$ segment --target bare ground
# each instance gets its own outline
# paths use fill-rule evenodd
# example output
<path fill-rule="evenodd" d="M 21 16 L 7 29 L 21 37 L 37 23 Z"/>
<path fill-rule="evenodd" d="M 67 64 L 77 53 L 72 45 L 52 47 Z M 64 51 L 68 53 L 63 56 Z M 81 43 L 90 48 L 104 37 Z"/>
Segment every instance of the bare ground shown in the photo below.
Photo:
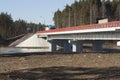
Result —
<path fill-rule="evenodd" d="M 70 53 L 66 54 L 50 53 L 37 53 L 39 54 L 19 55 L 1 55 L 0 60 L 0 80 L 120 80 L 120 53 Z"/>

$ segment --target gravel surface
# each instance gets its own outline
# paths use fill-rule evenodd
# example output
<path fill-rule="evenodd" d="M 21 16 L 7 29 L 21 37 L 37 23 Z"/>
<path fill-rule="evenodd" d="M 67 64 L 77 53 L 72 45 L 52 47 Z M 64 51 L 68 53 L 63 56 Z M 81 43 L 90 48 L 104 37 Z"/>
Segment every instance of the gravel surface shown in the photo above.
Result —
<path fill-rule="evenodd" d="M 53 53 L 37 53 L 39 54 L 19 55 L 4 55 L 0 56 L 0 80 L 120 80 L 120 53 L 75 53 L 63 54 Z"/>

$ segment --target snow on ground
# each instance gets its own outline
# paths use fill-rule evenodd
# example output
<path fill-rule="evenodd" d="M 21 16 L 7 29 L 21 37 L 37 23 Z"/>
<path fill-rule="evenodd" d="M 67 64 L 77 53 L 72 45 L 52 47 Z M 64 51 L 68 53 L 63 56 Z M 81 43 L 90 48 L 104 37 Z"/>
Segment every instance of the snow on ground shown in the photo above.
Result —
<path fill-rule="evenodd" d="M 30 53 L 35 52 L 49 52 L 47 50 L 49 49 L 37 49 L 25 48 L 3 48 L 1 49 L 0 50 L 0 54 L 4 54 L 17 53 L 25 53 L 32 52 Z"/>

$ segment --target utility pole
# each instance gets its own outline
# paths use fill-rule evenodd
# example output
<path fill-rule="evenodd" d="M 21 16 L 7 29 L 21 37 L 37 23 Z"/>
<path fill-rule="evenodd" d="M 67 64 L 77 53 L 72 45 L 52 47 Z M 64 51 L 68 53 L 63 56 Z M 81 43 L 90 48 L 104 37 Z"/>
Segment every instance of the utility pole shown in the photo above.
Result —
<path fill-rule="evenodd" d="M 90 0 L 89 5 L 90 3 L 90 10 L 89 8 L 90 14 L 90 24 L 92 24 L 92 2 Z"/>
<path fill-rule="evenodd" d="M 102 0 L 102 18 L 105 18 L 105 0 Z"/>
<path fill-rule="evenodd" d="M 69 16 L 68 25 L 70 28 L 71 24 L 71 22 L 70 24 L 71 20 L 71 16 L 70 7 L 69 8 Z"/>
<path fill-rule="evenodd" d="M 74 13 L 74 26 L 76 26 L 76 13 Z"/>
<path fill-rule="evenodd" d="M 42 16 L 39 17 L 42 19 L 42 24 L 45 24 L 45 18 Z"/>

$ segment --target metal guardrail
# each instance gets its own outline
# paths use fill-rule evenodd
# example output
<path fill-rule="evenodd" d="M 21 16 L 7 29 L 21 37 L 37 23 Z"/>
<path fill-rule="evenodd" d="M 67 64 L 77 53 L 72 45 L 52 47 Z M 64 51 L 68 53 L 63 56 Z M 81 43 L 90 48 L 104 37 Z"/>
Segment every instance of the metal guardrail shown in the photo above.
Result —
<path fill-rule="evenodd" d="M 9 40 L 14 39 L 24 36 L 26 34 L 23 34 L 13 37 L 6 39 Z"/>

